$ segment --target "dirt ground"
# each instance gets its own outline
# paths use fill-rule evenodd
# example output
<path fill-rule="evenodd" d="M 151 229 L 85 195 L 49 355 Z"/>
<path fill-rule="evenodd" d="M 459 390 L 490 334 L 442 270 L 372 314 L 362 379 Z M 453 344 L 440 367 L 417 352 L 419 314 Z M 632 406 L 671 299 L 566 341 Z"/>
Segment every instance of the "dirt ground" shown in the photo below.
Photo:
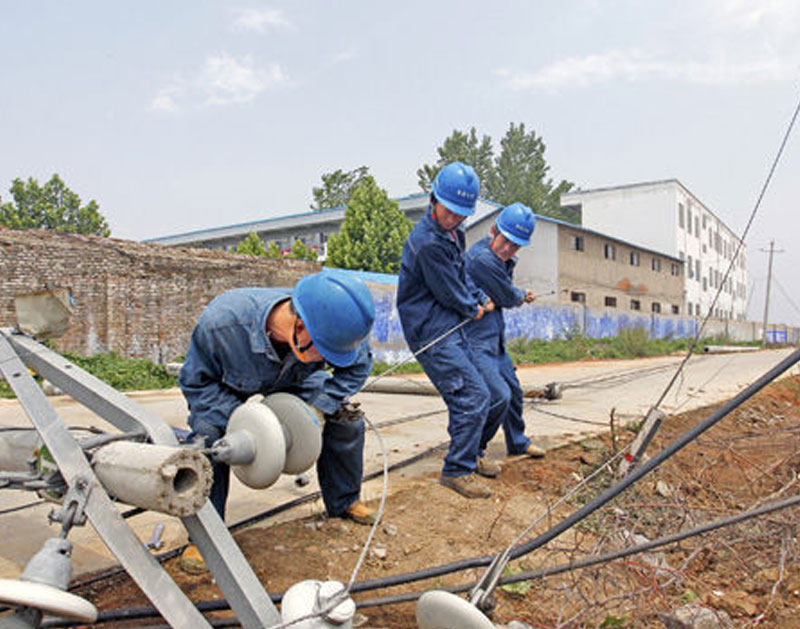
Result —
<path fill-rule="evenodd" d="M 800 627 L 800 568 L 797 557 L 797 509 L 789 509 L 687 540 L 651 553 L 498 589 L 494 623 L 519 620 L 535 627 L 664 627 L 660 616 L 690 602 L 710 607 L 737 626 Z M 800 459 L 800 376 L 774 383 L 610 503 L 556 539 L 510 564 L 506 574 L 569 562 L 625 546 L 636 535 L 654 539 L 798 493 L 797 470 Z M 390 478 L 390 484 L 403 483 L 388 500 L 385 516 L 358 577 L 359 582 L 501 551 L 537 518 L 546 515 L 526 540 L 545 530 L 616 482 L 613 473 L 606 468 L 561 505 L 559 499 L 634 437 L 632 428 L 617 427 L 615 445 L 609 433 L 549 452 L 545 460 L 507 459 L 501 478 L 489 482 L 495 493 L 491 499 L 468 501 L 436 483 L 436 475 L 407 479 Z M 280 593 L 294 583 L 308 578 L 348 581 L 369 529 L 341 519 L 314 518 L 249 529 L 234 535 L 269 593 Z M 138 589 L 124 575 L 92 586 L 81 593 L 103 610 L 149 605 Z M 359 609 L 355 625 L 365 628 L 416 629 L 413 603 Z M 356 600 L 473 582 L 482 571 L 473 569 L 420 582 L 356 594 Z M 668 418 L 648 450 L 651 456 L 713 411 L 713 406 Z M 184 576 L 173 559 L 165 567 L 194 601 L 217 601 L 222 595 L 209 576 Z"/>

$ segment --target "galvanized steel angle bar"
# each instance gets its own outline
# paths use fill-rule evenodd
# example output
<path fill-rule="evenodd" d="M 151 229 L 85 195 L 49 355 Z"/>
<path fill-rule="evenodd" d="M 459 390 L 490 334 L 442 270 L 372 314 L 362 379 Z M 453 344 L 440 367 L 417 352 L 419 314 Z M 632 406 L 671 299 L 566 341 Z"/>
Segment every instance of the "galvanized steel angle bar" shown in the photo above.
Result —
<path fill-rule="evenodd" d="M 164 445 L 177 445 L 177 438 L 168 424 L 118 391 L 27 336 L 17 334 L 8 329 L 2 329 L 0 336 L 5 336 L 26 364 L 77 401 L 122 430 L 128 432 L 139 431 L 143 426 L 153 443 Z M 247 628 L 268 626 L 280 622 L 280 614 L 217 513 L 208 501 L 196 515 L 181 519 L 242 625 Z"/>
<path fill-rule="evenodd" d="M 67 484 L 72 486 L 79 477 L 92 483 L 93 487 L 87 498 L 85 511 L 94 528 L 109 548 L 121 562 L 132 578 L 153 603 L 168 622 L 177 627 L 210 627 L 202 615 L 157 562 L 143 548 L 140 542 L 119 514 L 111 500 L 97 480 L 81 448 L 73 438 L 15 352 L 4 332 L 0 337 L 0 371 L 15 393 L 23 408 L 49 450 Z"/>

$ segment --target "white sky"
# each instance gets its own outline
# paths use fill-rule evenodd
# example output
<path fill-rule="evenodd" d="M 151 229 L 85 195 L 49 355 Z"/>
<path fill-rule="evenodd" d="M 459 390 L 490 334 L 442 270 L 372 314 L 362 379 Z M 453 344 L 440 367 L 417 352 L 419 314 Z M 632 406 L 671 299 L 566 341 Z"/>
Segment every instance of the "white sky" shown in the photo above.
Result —
<path fill-rule="evenodd" d="M 473 127 L 498 142 L 511 122 L 523 122 L 545 138 L 552 176 L 588 188 L 676 177 L 737 232 L 741 232 L 800 96 L 800 0 L 502 1 L 305 2 L 239 3 L 208 0 L 159 2 L 0 0 L 0 197 L 6 201 L 12 178 L 33 176 L 43 183 L 56 171 L 85 201 L 94 197 L 117 238 L 140 239 L 306 211 L 321 173 L 367 165 L 392 197 L 418 192 L 416 169 L 435 159 L 435 149 L 452 130 Z M 751 317 L 762 319 L 767 255 L 759 252 L 773 237 L 784 252 L 775 258 L 771 318 L 800 325 L 800 249 L 796 241 L 800 222 L 800 129 L 795 129 L 748 241 L 748 270 L 753 284 Z"/>

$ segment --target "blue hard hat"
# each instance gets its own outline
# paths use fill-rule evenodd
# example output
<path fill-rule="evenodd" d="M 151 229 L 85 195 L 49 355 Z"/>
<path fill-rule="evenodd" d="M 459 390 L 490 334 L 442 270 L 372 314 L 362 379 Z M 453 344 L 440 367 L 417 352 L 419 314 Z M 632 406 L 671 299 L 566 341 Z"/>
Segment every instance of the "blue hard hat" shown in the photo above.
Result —
<path fill-rule="evenodd" d="M 322 272 L 302 278 L 295 287 L 292 294 L 292 302 L 296 311 L 306 326 L 314 345 L 325 360 L 335 366 L 344 367 L 352 365 L 355 361 L 358 347 L 369 334 L 375 317 L 375 310 L 372 297 L 365 283 L 352 275 L 333 271 Z"/>
<path fill-rule="evenodd" d="M 502 210 L 497 217 L 496 221 L 496 225 L 501 234 L 516 245 L 522 246 L 526 246 L 530 244 L 530 240 L 535 228 L 535 218 L 531 209 L 520 202 L 515 202 Z"/>
<path fill-rule="evenodd" d="M 480 186 L 480 182 L 472 167 L 460 162 L 453 162 L 441 169 L 434 180 L 432 186 L 432 191 L 438 201 L 451 211 L 462 216 L 470 216 L 474 214 Z"/>

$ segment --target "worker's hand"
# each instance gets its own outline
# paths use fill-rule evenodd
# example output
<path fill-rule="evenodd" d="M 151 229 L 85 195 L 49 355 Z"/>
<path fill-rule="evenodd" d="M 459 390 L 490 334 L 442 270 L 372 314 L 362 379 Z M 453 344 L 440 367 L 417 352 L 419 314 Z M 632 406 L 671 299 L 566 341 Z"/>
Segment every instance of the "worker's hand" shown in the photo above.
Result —
<path fill-rule="evenodd" d="M 486 302 L 482 305 L 487 313 L 488 312 L 495 310 L 495 305 L 491 298 L 488 298 Z"/>
<path fill-rule="evenodd" d="M 532 303 L 536 298 L 532 290 L 528 289 L 524 297 L 524 302 L 527 303 Z"/>
<path fill-rule="evenodd" d="M 478 311 L 476 315 L 475 315 L 473 319 L 477 320 L 481 319 L 485 312 L 483 305 L 479 304 L 478 305 Z"/>

